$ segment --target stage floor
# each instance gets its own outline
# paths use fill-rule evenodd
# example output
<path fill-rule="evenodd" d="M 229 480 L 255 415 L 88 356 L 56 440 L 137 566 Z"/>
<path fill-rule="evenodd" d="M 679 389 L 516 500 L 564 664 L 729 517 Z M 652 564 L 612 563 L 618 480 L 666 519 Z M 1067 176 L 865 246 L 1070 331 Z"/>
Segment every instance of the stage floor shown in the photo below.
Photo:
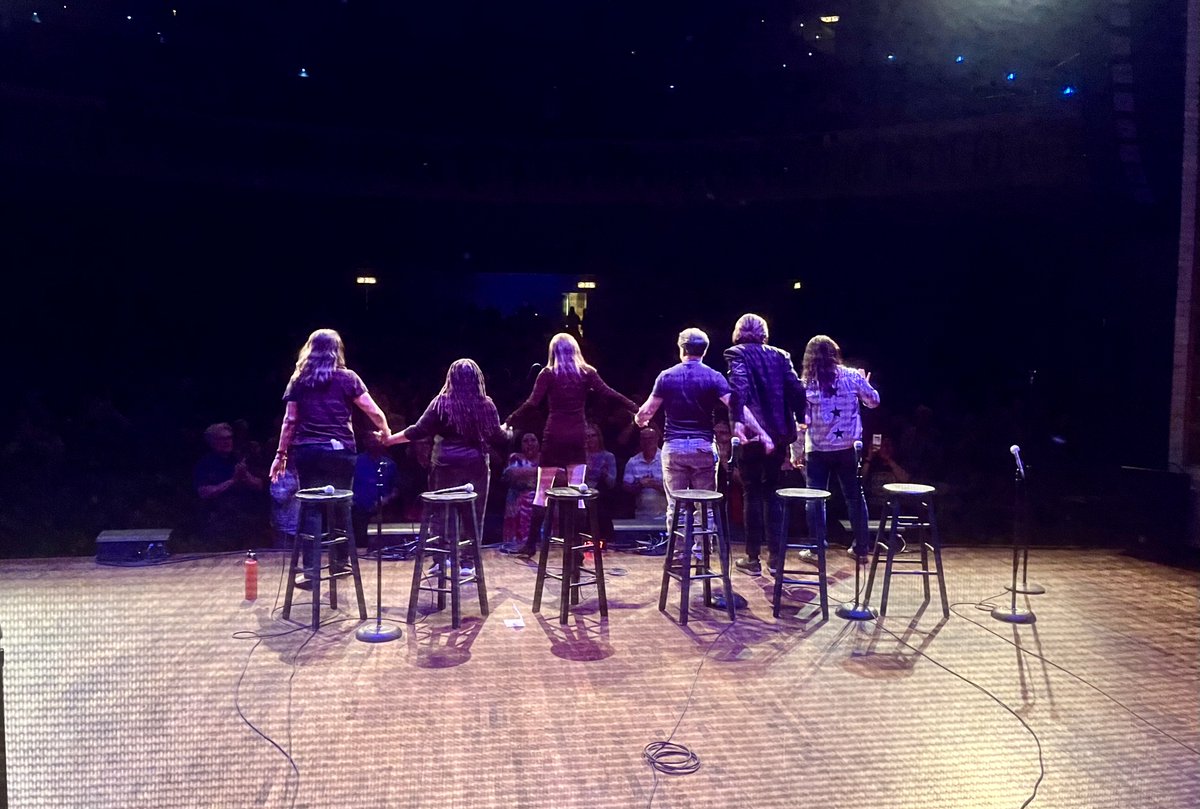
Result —
<path fill-rule="evenodd" d="M 691 622 L 679 627 L 677 588 L 665 615 L 657 610 L 662 558 L 609 553 L 609 618 L 602 622 L 590 594 L 565 627 L 558 625 L 556 594 L 531 614 L 534 568 L 485 551 L 492 614 L 481 620 L 473 587 L 466 591 L 463 626 L 452 631 L 448 612 L 425 614 L 394 643 L 360 643 L 346 602 L 314 636 L 307 592 L 289 624 L 277 618 L 283 555 L 263 557 L 259 600 L 244 602 L 241 558 L 223 555 L 145 568 L 107 568 L 85 558 L 0 561 L 9 798 L 14 809 L 78 807 L 671 807 L 989 807 L 1017 809 L 1037 790 L 1035 808 L 1200 806 L 1199 574 L 1132 558 L 1110 550 L 1034 549 L 1030 575 L 1048 591 L 1028 598 L 1039 620 L 1023 627 L 996 621 L 978 602 L 1006 603 L 1011 554 L 999 548 L 947 548 L 945 555 L 952 615 L 944 621 L 937 600 L 923 608 L 917 579 L 895 579 L 887 617 L 876 622 L 823 621 L 802 587 L 781 619 L 772 618 L 767 580 L 734 574 L 734 588 L 750 602 L 735 624 L 694 600 Z M 641 758 L 645 744 L 670 737 L 698 754 L 702 767 L 690 776 L 657 776 Z M 384 562 L 384 615 L 403 622 L 412 562 Z M 853 567 L 847 556 L 830 552 L 833 603 L 853 597 Z M 375 562 L 363 566 L 369 613 L 374 616 Z M 505 626 L 520 611 L 525 628 Z"/>

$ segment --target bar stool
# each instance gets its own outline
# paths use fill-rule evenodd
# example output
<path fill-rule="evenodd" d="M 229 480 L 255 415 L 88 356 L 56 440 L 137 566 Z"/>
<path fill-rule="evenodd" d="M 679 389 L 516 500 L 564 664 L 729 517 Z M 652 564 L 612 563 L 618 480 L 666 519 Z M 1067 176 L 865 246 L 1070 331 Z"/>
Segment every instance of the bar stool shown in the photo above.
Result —
<path fill-rule="evenodd" d="M 598 536 L 597 491 L 588 489 L 582 490 L 569 487 L 552 487 L 547 493 L 547 510 L 542 535 L 539 539 L 539 560 L 532 609 L 535 613 L 540 611 L 543 588 L 547 578 L 561 581 L 559 624 L 566 624 L 569 606 L 580 604 L 579 588 L 596 584 L 600 615 L 605 618 L 608 614 L 601 544 L 594 539 Z M 547 566 L 551 545 L 562 547 L 562 567 L 560 573 L 547 572 Z M 587 550 L 593 553 L 594 567 L 589 569 L 583 566 L 583 555 Z"/>
<path fill-rule="evenodd" d="M 315 534 L 298 533 L 292 550 L 282 615 L 285 620 L 290 619 L 296 576 L 303 572 L 312 589 L 312 630 L 318 630 L 320 623 L 320 582 L 329 581 L 330 609 L 337 609 L 337 580 L 350 574 L 353 578 L 357 597 L 360 619 L 365 620 L 367 616 L 356 545 L 345 526 L 335 527 L 335 511 L 340 504 L 348 503 L 353 497 L 352 490 L 327 487 L 298 490 L 296 497 L 300 502 L 299 526 L 304 527 L 306 516 L 314 509 L 318 510 L 321 525 Z M 349 569 L 335 569 L 332 550 L 340 545 L 348 549 Z M 308 565 L 300 564 L 301 551 L 307 541 L 310 549 Z M 322 559 L 324 549 L 330 549 L 330 563 L 323 566 Z"/>
<path fill-rule="evenodd" d="M 879 527 L 863 603 L 869 603 L 882 548 L 886 553 L 886 558 L 879 615 L 886 615 L 890 578 L 895 575 L 916 575 L 922 577 L 925 601 L 929 601 L 931 597 L 929 577 L 936 575 L 942 607 L 943 615 L 949 617 L 949 612 L 934 499 L 936 494 L 935 487 L 922 484 L 893 483 L 884 485 L 886 500 L 881 512 Z M 901 545 L 907 545 L 910 539 L 920 543 L 920 559 L 902 555 Z M 896 565 L 919 565 L 919 569 L 907 570 L 895 570 Z M 937 569 L 931 569 L 929 563 L 930 550 Z"/>
<path fill-rule="evenodd" d="M 705 605 L 714 608 L 711 586 L 712 579 L 719 578 L 724 588 L 726 611 L 731 621 L 736 620 L 729 571 L 730 552 L 723 513 L 723 496 L 720 492 L 698 489 L 686 489 L 671 493 L 675 506 L 668 536 L 659 603 L 659 610 L 665 612 L 671 578 L 680 581 L 680 623 L 686 627 L 688 620 L 691 581 L 702 580 Z M 714 572 L 711 566 L 711 553 L 715 543 L 720 565 L 720 572 Z M 698 560 L 693 553 L 694 549 L 701 552 Z M 683 530 L 679 531 L 682 513 Z M 698 518 L 701 527 L 695 526 Z"/>
<path fill-rule="evenodd" d="M 830 491 L 810 488 L 784 488 L 775 492 L 783 505 L 783 516 L 780 547 L 775 555 L 777 565 L 774 573 L 773 614 L 776 618 L 780 616 L 784 584 L 818 587 L 822 618 L 827 621 L 829 616 L 826 558 L 826 523 L 825 516 L 826 504 L 831 495 Z M 807 511 L 810 504 L 819 511 L 820 517 L 809 521 L 809 536 L 790 537 L 789 524 L 792 510 L 798 505 L 803 505 Z M 792 576 L 812 573 L 807 569 L 787 569 L 787 555 L 790 550 L 809 551 L 817 560 L 817 578 L 796 578 Z"/>
<path fill-rule="evenodd" d="M 422 518 L 420 532 L 413 552 L 414 568 L 406 621 L 410 625 L 415 622 L 419 598 L 422 591 L 437 593 L 438 610 L 445 610 L 446 594 L 450 594 L 452 627 L 458 629 L 461 621 L 460 602 L 460 587 L 475 582 L 482 615 L 489 615 L 483 560 L 480 552 L 479 531 L 475 509 L 476 492 L 452 492 L 426 492 L 421 494 Z M 475 563 L 474 574 L 462 575 L 461 561 L 463 548 L 473 549 Z M 427 572 L 425 560 L 426 555 L 432 556 L 433 565 Z"/>

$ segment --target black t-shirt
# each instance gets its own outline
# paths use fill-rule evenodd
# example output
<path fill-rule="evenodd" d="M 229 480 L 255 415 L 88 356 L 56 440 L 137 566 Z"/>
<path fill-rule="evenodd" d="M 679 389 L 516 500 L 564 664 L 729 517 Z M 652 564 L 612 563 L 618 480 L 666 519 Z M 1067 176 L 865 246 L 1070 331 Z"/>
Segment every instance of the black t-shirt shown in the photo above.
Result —
<path fill-rule="evenodd" d="M 292 443 L 297 445 L 310 444 L 326 444 L 335 449 L 339 448 L 333 441 L 352 451 L 356 450 L 351 418 L 355 399 L 368 391 L 357 373 L 347 369 L 338 369 L 326 383 L 311 386 L 289 383 L 283 397 L 286 402 L 295 402 L 297 406 L 297 423 Z"/>

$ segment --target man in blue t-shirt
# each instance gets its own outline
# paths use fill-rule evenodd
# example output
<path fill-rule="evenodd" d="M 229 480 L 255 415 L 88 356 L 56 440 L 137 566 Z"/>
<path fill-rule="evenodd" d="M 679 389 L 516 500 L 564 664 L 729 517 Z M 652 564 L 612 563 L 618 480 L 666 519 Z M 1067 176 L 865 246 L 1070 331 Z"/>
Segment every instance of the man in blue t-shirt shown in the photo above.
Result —
<path fill-rule="evenodd" d="M 729 406 L 730 388 L 724 376 L 705 364 L 703 360 L 709 346 L 708 336 L 699 328 L 689 328 L 680 333 L 678 340 L 681 362 L 665 370 L 658 375 L 651 393 L 636 415 L 637 424 L 644 427 L 661 407 L 665 416 L 664 443 L 662 453 L 664 483 L 668 501 L 667 524 L 669 531 L 674 510 L 673 492 L 688 489 L 716 490 L 716 454 L 713 427 L 719 404 Z"/>

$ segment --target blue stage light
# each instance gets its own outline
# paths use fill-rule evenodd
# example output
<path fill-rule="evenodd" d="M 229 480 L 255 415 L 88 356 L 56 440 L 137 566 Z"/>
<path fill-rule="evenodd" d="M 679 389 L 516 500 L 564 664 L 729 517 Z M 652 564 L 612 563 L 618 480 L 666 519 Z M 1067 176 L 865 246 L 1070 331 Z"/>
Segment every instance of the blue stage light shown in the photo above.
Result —
<path fill-rule="evenodd" d="M 1007 81 L 1011 81 L 1015 80 L 1016 76 L 1016 72 L 1008 72 L 1005 77 Z"/>
<path fill-rule="evenodd" d="M 1077 88 L 1072 85 L 1065 85 L 1061 91 L 1061 95 L 1065 97 L 1069 97 L 1077 93 Z"/>
<path fill-rule="evenodd" d="M 957 55 L 955 58 L 955 63 L 960 63 L 964 62 L 965 58 L 963 55 Z"/>
<path fill-rule="evenodd" d="M 305 68 L 301 67 L 298 73 L 298 77 L 303 78 L 309 78 L 309 73 Z"/>

